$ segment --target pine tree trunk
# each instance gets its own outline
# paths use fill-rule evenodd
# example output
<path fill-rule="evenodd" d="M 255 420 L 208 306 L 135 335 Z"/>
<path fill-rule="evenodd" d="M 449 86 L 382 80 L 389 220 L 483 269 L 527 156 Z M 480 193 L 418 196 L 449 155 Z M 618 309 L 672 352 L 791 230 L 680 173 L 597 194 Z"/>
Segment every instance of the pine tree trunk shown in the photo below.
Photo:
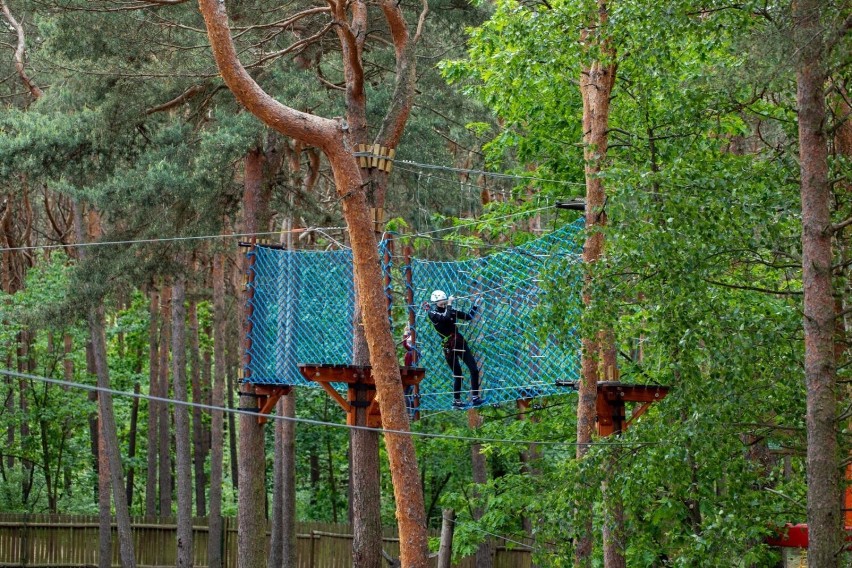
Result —
<path fill-rule="evenodd" d="M 135 469 L 134 464 L 136 456 L 136 448 L 138 432 L 139 400 L 138 396 L 132 399 L 132 406 L 129 430 L 128 453 L 128 460 L 129 462 L 126 486 L 127 503 L 129 508 L 132 509 L 134 491 L 135 473 Z M 134 394 L 139 395 L 141 391 L 139 382 L 134 382 Z"/>
<path fill-rule="evenodd" d="M 250 111 L 284 135 L 321 148 L 331 164 L 336 190 L 341 199 L 352 246 L 355 286 L 364 314 L 363 321 L 383 424 L 387 430 L 408 432 L 409 426 L 395 346 L 386 312 L 374 308 L 386 302 L 371 218 L 368 208 L 361 170 L 353 153 L 353 138 L 366 126 L 351 109 L 364 106 L 363 71 L 360 67 L 357 46 L 347 40 L 346 31 L 338 26 L 338 33 L 344 42 L 347 84 L 347 121 L 323 119 L 286 107 L 262 91 L 240 64 L 231 37 L 224 4 L 212 0 L 200 0 L 199 5 L 203 15 L 214 55 L 221 74 L 231 90 Z M 396 501 L 402 565 L 408 568 L 425 568 L 428 564 L 428 547 L 423 499 L 413 442 L 409 434 L 387 434 L 385 438 Z M 399 6 L 396 2 L 383 2 L 382 9 L 391 28 L 397 51 L 397 94 L 380 130 L 379 139 L 398 140 L 408 114 L 414 89 L 414 58 L 408 56 L 412 47 Z M 241 491 L 248 480 L 241 479 Z M 358 13 L 366 17 L 366 9 Z M 248 461 L 241 456 L 241 463 Z"/>
<path fill-rule="evenodd" d="M 174 409 L 176 450 L 177 512 L 177 532 L 176 539 L 178 568 L 193 568 L 192 531 L 192 476 L 190 412 L 186 405 L 176 404 Z M 172 343 L 174 396 L 177 403 L 189 401 L 186 372 L 186 283 L 184 275 L 176 277 L 172 290 Z"/>
<path fill-rule="evenodd" d="M 265 542 L 266 526 L 266 467 L 263 425 L 259 424 L 257 417 L 249 414 L 239 414 L 239 457 L 238 462 L 240 479 L 238 505 L 238 555 L 240 568 L 256 568 L 266 564 Z M 263 154 L 258 148 L 247 152 L 245 162 L 244 217 L 245 233 L 255 234 L 262 225 L 265 204 L 260 204 L 263 166 Z M 239 409 L 257 412 L 257 402 L 253 395 L 254 388 L 249 381 L 240 386 Z M 241 328 L 245 339 L 250 325 L 245 316 Z M 245 294 L 244 305 L 249 303 L 248 289 Z M 247 263 L 244 272 L 248 274 Z"/>
<path fill-rule="evenodd" d="M 281 473 L 281 513 L 282 517 L 281 528 L 281 547 L 282 567 L 287 568 L 297 568 L 296 469 L 296 422 L 290 419 L 296 418 L 296 389 L 291 389 L 290 393 L 283 397 L 279 406 L 279 411 L 283 419 L 276 422 L 276 444 L 280 439 Z M 295 322 L 291 314 L 285 321 L 285 334 L 283 339 L 286 345 L 287 353 L 286 362 L 291 365 L 297 363 L 293 338 Z M 291 252 L 294 248 L 292 215 L 283 224 L 282 244 Z M 292 296 L 299 281 L 292 279 L 287 284 L 287 295 Z M 291 194 L 289 206 L 292 212 L 293 206 L 293 197 Z M 293 188 L 300 187 L 294 183 Z M 298 163 L 295 169 L 298 173 Z"/>
<path fill-rule="evenodd" d="M 100 457 L 102 453 L 100 450 L 100 427 L 98 417 L 98 410 L 89 413 L 88 422 L 90 438 L 90 447 L 92 454 L 92 464 L 96 477 L 94 485 L 94 503 L 100 504 L 100 497 L 102 493 L 100 485 Z M 90 338 L 86 344 L 86 354 L 87 372 L 91 375 L 97 375 L 95 364 L 93 346 Z M 88 401 L 96 403 L 98 400 L 98 396 L 96 391 L 90 391 L 88 395 Z"/>
<path fill-rule="evenodd" d="M 205 490 L 207 485 L 205 471 L 206 454 L 204 440 L 204 433 L 201 408 L 195 405 L 192 409 L 192 423 L 193 457 L 196 505 L 196 515 L 204 518 L 207 514 Z M 199 326 L 196 301 L 190 300 L 188 309 L 189 327 L 189 341 L 190 367 L 193 403 L 200 405 L 204 402 L 200 374 Z"/>
<path fill-rule="evenodd" d="M 297 532 L 296 499 L 296 423 L 291 420 L 280 420 L 281 431 L 283 464 L 283 495 L 282 510 L 283 522 L 282 531 L 283 535 L 282 568 L 297 568 Z M 296 418 L 296 389 L 283 398 L 282 416 L 286 418 Z"/>
<path fill-rule="evenodd" d="M 165 517 L 172 517 L 172 492 L 173 486 L 171 452 L 171 428 L 170 409 L 168 403 L 158 404 L 158 438 L 159 454 L 158 458 L 159 472 L 159 515 Z M 171 336 L 171 287 L 165 283 L 162 288 L 160 300 L 160 320 L 159 365 L 158 396 L 164 399 L 169 397 L 169 360 Z"/>
<path fill-rule="evenodd" d="M 472 473 L 472 479 L 475 485 L 485 485 L 488 481 L 488 474 L 486 457 L 482 450 L 481 444 L 475 443 L 471 445 Z M 479 546 L 475 556 L 475 568 L 491 568 L 494 563 L 494 542 L 488 535 Z M 482 423 L 482 417 L 476 409 L 469 409 L 468 414 L 469 427 L 474 430 L 478 429 Z M 473 517 L 476 522 L 484 515 L 486 509 L 481 505 L 476 505 L 473 509 Z M 479 490 L 474 489 L 474 499 L 480 498 L 481 494 Z"/>
<path fill-rule="evenodd" d="M 240 356 L 237 345 L 239 341 L 235 331 L 236 325 L 230 325 L 226 334 L 226 345 L 227 371 L 226 375 L 227 387 L 226 391 L 227 397 L 227 408 L 236 409 L 234 394 L 238 388 L 236 378 L 240 367 L 239 360 Z M 238 451 L 236 417 L 234 412 L 229 412 L 227 416 L 230 469 L 232 484 L 235 493 L 238 493 L 239 483 Z"/>
<path fill-rule="evenodd" d="M 224 418 L 222 410 L 212 410 L 211 415 L 210 493 L 209 497 L 210 507 L 208 545 L 208 568 L 222 568 L 222 517 L 221 513 L 223 473 Z M 225 331 L 226 319 L 225 308 L 224 255 L 217 252 L 214 257 L 212 274 L 213 286 L 213 322 L 214 378 L 211 403 L 214 408 L 221 408 L 224 404 L 224 396 L 226 372 L 225 353 Z"/>
<path fill-rule="evenodd" d="M 149 399 L 148 406 L 146 467 L 146 482 L 145 513 L 146 517 L 155 517 L 157 513 L 157 496 L 158 438 L 159 403 Z M 150 289 L 149 312 L 149 395 L 160 396 L 159 379 L 158 321 L 159 317 L 159 296 L 156 287 L 152 285 Z"/>
<path fill-rule="evenodd" d="M 602 53 L 611 60 L 606 62 L 595 61 L 581 72 L 580 86 L 583 103 L 583 133 L 586 187 L 586 226 L 587 236 L 583 252 L 583 260 L 587 267 L 587 273 L 583 301 L 587 305 L 593 302 L 590 294 L 592 266 L 603 257 L 604 238 L 601 228 L 606 225 L 605 201 L 606 195 L 600 175 L 605 163 L 608 143 L 608 124 L 610 100 L 616 72 L 613 50 L 601 35 L 607 20 L 607 4 L 605 0 L 599 0 L 595 18 L 582 33 L 583 41 L 592 43 L 600 48 Z M 596 412 L 597 382 L 601 380 L 600 361 L 602 345 L 598 341 L 598 334 L 594 332 L 582 338 L 582 375 L 578 390 L 577 427 L 577 458 L 582 459 L 588 451 L 594 429 Z M 583 512 L 588 514 L 575 548 L 575 567 L 591 567 L 593 547 L 593 526 L 591 512 Z"/>
<path fill-rule="evenodd" d="M 102 431 L 103 422 L 100 418 L 100 407 L 96 421 L 98 429 L 98 450 L 99 454 L 97 476 L 98 481 L 99 543 L 99 568 L 111 568 L 112 562 L 112 532 L 111 493 L 109 465 L 107 451 L 105 444 L 105 437 Z"/>
<path fill-rule="evenodd" d="M 281 431 L 282 421 L 278 420 L 272 422 L 274 430 L 273 477 L 273 493 L 271 502 L 270 537 L 270 550 L 268 556 L 267 568 L 280 568 L 283 564 L 283 508 L 284 490 L 283 486 L 284 472 L 283 439 Z M 283 413 L 283 398 L 277 402 L 275 413 L 279 415 Z"/>
<path fill-rule="evenodd" d="M 822 568 L 839 567 L 841 548 L 841 479 L 839 475 L 836 402 L 836 363 L 834 357 L 834 335 L 835 321 L 832 276 L 832 252 L 827 140 L 825 131 L 826 109 L 824 92 L 827 76 L 822 58 L 825 50 L 824 33 L 820 17 L 825 5 L 818 0 L 799 0 L 793 4 L 794 31 L 798 57 L 796 64 L 798 118 L 802 213 L 802 259 L 803 267 L 806 401 L 808 514 L 809 538 L 808 564 Z"/>
<path fill-rule="evenodd" d="M 453 509 L 444 509 L 442 513 L 442 525 L 440 539 L 440 543 L 437 568 L 451 568 L 452 552 L 452 547 L 455 524 L 455 513 Z"/>
<path fill-rule="evenodd" d="M 108 458 L 110 479 L 112 490 L 118 533 L 119 550 L 122 568 L 135 568 L 134 546 L 132 537 L 129 512 L 125 490 L 111 394 L 101 391 L 98 396 L 101 422 L 101 431 Z M 89 322 L 95 365 L 98 377 L 98 387 L 108 389 L 110 384 L 106 353 L 106 343 L 104 329 L 103 304 L 90 311 Z"/>
<path fill-rule="evenodd" d="M 33 334 L 29 331 L 23 331 L 18 334 L 18 372 L 23 373 L 32 372 L 31 358 L 30 345 L 33 339 Z M 26 458 L 21 458 L 21 505 L 25 511 L 29 509 L 29 499 L 34 479 L 34 469 L 32 461 Z M 27 379 L 18 379 L 18 403 L 21 416 L 29 416 L 28 387 Z M 20 420 L 20 431 L 21 441 L 30 440 L 30 426 L 28 420 Z"/>
<path fill-rule="evenodd" d="M 614 473 L 619 466 L 619 455 L 616 448 L 613 448 L 613 453 L 608 459 L 607 471 L 602 486 L 602 499 L 604 508 L 603 519 L 603 540 L 604 568 L 626 568 L 626 546 L 624 528 L 624 507 L 621 495 L 614 486 Z"/>
<path fill-rule="evenodd" d="M 74 381 L 74 374 L 75 370 L 72 356 L 73 350 L 73 340 L 71 334 L 67 333 L 63 337 L 64 350 L 63 348 L 64 358 L 63 364 L 64 368 L 64 378 L 66 382 L 70 383 Z M 71 485 L 68 473 L 70 468 L 66 465 L 64 468 L 65 471 L 63 484 L 66 495 L 71 493 Z M 70 430 L 67 426 L 72 419 L 68 418 L 66 424 L 66 430 Z M 62 388 L 67 391 L 71 388 L 67 386 Z M 57 479 L 60 473 L 57 470 Z M 2 461 L 0 461 L 0 467 L 2 467 Z"/>
<path fill-rule="evenodd" d="M 353 533 L 352 554 L 353 568 L 380 568 L 382 564 L 381 490 L 380 489 L 381 473 L 379 465 L 379 432 L 361 429 L 352 429 L 349 433 L 349 463 L 350 467 L 349 490 L 349 517 Z M 370 366 L 370 357 L 363 326 L 355 324 L 353 334 L 353 364 L 357 366 Z M 355 426 L 367 427 L 367 408 L 355 408 Z M 363 402 L 367 401 L 367 392 L 360 389 L 356 395 L 356 401 Z M 361 307 L 356 305 L 355 321 L 360 322 L 362 318 Z"/>

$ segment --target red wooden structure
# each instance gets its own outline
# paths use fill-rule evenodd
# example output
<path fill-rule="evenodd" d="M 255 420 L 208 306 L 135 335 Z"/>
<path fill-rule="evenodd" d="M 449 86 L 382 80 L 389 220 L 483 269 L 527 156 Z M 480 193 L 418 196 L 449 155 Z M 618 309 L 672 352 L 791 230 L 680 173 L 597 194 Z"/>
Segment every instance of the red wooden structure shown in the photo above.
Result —
<path fill-rule="evenodd" d="M 366 426 L 379 429 L 382 425 L 380 409 L 376 397 L 375 383 L 370 366 L 328 365 L 299 364 L 299 370 L 306 379 L 318 383 L 343 409 L 347 414 L 347 425 L 356 425 L 356 412 L 358 408 L 366 408 Z M 413 386 L 415 390 L 414 400 L 418 400 L 419 384 L 425 375 L 425 369 L 412 367 L 400 367 L 403 388 Z M 332 383 L 342 383 L 347 385 L 347 397 L 345 398 L 334 387 Z"/>
<path fill-rule="evenodd" d="M 635 420 L 647 411 L 651 403 L 662 400 L 669 393 L 669 387 L 656 385 L 627 384 L 615 381 L 605 381 L 597 383 L 597 425 L 597 433 L 601 436 L 606 436 L 623 431 Z M 640 404 L 634 410 L 628 420 L 626 416 L 626 406 L 627 402 Z"/>

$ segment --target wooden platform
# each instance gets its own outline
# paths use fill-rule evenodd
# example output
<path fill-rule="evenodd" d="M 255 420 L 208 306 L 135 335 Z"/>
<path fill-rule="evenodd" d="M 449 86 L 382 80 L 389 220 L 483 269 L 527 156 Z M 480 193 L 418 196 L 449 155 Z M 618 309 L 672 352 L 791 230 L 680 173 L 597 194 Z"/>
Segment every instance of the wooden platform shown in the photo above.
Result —
<path fill-rule="evenodd" d="M 669 386 L 630 384 L 611 381 L 605 381 L 597 383 L 597 433 L 601 436 L 606 436 L 623 431 L 635 420 L 646 412 L 651 403 L 662 400 L 669 393 Z M 634 409 L 629 419 L 626 418 L 625 405 L 628 401 L 640 404 Z"/>
<path fill-rule="evenodd" d="M 380 428 L 382 424 L 379 406 L 376 398 L 375 383 L 370 366 L 329 365 L 315 364 L 299 364 L 299 370 L 306 379 L 318 383 L 343 409 L 347 414 L 347 425 L 359 425 L 356 420 L 357 408 L 366 408 L 366 424 L 359 424 L 374 428 Z M 419 384 L 425 376 L 425 369 L 413 367 L 400 367 L 403 388 L 413 386 L 415 390 L 415 402 L 419 393 Z M 335 389 L 332 383 L 343 383 L 347 385 L 347 397 L 345 398 Z"/>

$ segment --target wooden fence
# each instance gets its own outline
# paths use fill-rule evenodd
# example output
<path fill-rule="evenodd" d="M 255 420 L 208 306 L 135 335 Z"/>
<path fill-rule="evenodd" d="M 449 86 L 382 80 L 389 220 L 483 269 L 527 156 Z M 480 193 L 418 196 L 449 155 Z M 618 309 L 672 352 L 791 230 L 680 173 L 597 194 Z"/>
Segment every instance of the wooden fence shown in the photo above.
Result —
<path fill-rule="evenodd" d="M 0 567 L 61 568 L 96 568 L 98 564 L 99 523 L 97 516 L 0 514 Z M 350 525 L 325 523 L 299 523 L 297 539 L 298 568 L 350 568 L 352 535 Z M 168 568 L 176 565 L 176 527 L 172 518 L 132 518 L 137 568 Z M 494 568 L 528 568 L 532 565 L 529 548 L 496 546 Z M 223 550 L 224 568 L 237 568 L 237 524 L 235 518 L 225 518 L 223 525 Z M 207 551 L 208 529 L 206 518 L 196 518 L 193 524 L 194 565 L 199 568 L 207 567 Z M 395 528 L 384 528 L 384 550 L 396 557 L 399 551 L 399 542 Z M 115 529 L 113 524 L 112 566 L 120 566 Z M 456 568 L 474 568 L 473 558 L 464 558 Z M 430 536 L 437 537 L 439 533 L 433 532 Z M 437 566 L 434 558 L 431 566 Z"/>

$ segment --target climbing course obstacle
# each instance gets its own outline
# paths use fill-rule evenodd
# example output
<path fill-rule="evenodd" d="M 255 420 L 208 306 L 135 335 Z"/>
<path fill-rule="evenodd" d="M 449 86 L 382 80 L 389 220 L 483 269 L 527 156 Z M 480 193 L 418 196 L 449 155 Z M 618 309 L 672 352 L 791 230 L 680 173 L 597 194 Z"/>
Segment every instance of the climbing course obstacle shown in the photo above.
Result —
<path fill-rule="evenodd" d="M 460 329 L 475 353 L 482 376 L 482 395 L 490 405 L 571 392 L 579 374 L 580 344 L 576 331 L 561 338 L 542 332 L 546 305 L 558 295 L 561 303 L 574 297 L 573 308 L 563 311 L 568 330 L 579 323 L 579 299 L 582 283 L 580 263 L 582 220 L 518 246 L 501 248 L 479 257 L 460 261 L 435 261 L 394 253 L 389 234 L 378 244 L 389 305 L 368 308 L 388 311 L 396 338 L 400 339 L 406 322 L 415 330 L 417 367 L 425 368 L 417 400 L 420 410 L 447 410 L 452 404 L 452 376 L 444 360 L 440 339 L 421 306 L 435 288 L 455 295 L 455 307 L 468 310 L 474 303 L 481 308 L 474 322 L 460 322 Z M 293 251 L 259 243 L 249 249 L 249 327 L 244 379 L 255 385 L 321 386 L 307 378 L 306 367 L 352 366 L 355 302 L 351 251 Z M 348 388 L 340 382 L 335 387 L 339 392 Z"/>

